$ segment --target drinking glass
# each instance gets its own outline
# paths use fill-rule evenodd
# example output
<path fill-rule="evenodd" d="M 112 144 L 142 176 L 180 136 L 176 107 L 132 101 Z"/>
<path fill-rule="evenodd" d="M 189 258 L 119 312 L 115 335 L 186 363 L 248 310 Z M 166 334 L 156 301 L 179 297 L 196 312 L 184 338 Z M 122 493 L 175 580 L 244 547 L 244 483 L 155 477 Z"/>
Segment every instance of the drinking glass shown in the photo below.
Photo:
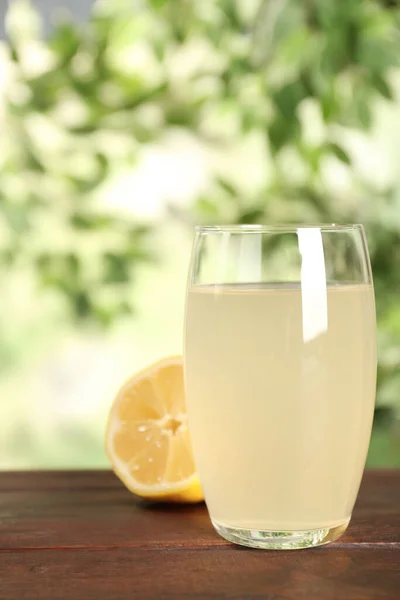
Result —
<path fill-rule="evenodd" d="M 376 379 L 376 326 L 373 284 L 365 235 L 362 225 L 332 225 L 257 226 L 253 225 L 196 227 L 189 275 L 185 331 L 185 384 L 189 422 L 195 459 L 212 524 L 221 536 L 237 544 L 266 549 L 295 549 L 320 545 L 337 539 L 347 528 L 360 484 L 369 443 L 374 407 Z"/>

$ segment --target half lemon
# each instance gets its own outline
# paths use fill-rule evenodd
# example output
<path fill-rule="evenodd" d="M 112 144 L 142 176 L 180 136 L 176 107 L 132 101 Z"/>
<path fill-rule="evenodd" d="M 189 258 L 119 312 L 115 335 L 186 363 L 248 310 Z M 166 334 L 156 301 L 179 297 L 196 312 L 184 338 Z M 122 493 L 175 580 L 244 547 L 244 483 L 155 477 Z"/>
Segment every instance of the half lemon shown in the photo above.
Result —
<path fill-rule="evenodd" d="M 204 499 L 194 462 L 188 428 L 184 389 L 182 356 L 174 356 L 163 359 L 131 377 L 119 391 L 113 403 L 107 425 L 105 439 L 106 451 L 114 471 L 130 491 L 141 497 L 160 501 L 183 502 L 198 502 Z"/>

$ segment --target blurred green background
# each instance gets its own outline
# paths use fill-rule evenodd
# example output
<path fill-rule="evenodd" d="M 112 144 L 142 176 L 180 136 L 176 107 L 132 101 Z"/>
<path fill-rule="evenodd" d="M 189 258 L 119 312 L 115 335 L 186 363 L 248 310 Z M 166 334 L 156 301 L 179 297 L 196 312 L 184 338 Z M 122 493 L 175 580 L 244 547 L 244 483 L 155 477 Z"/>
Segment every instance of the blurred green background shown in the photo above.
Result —
<path fill-rule="evenodd" d="M 363 222 L 366 228 L 375 279 L 379 328 L 378 394 L 368 466 L 400 466 L 400 70 L 400 8 L 396 0 L 142 0 L 106 0 L 86 3 L 91 15 L 81 19 L 77 2 L 10 0 L 5 22 L 6 38 L 0 45 L 0 392 L 0 468 L 77 467 L 107 465 L 103 449 L 103 431 L 108 408 L 121 382 L 138 368 L 164 355 L 181 352 L 186 272 L 194 223 Z"/>

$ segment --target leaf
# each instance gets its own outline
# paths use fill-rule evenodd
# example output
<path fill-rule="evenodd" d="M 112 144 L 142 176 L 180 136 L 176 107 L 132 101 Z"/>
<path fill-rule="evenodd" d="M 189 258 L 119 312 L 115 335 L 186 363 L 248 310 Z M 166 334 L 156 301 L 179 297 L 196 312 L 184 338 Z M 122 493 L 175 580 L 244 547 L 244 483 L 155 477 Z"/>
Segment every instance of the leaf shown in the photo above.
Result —
<path fill-rule="evenodd" d="M 318 91 L 316 95 L 320 102 L 323 119 L 327 123 L 337 120 L 338 116 L 340 113 L 340 107 L 338 95 L 334 80 L 330 79 L 322 78 L 322 80 L 317 78 L 318 85 L 316 85 Z"/>
<path fill-rule="evenodd" d="M 26 160 L 28 167 L 29 168 L 35 171 L 42 173 L 46 173 L 46 168 L 43 161 L 42 157 L 40 157 L 36 151 L 31 147 L 30 142 L 26 141 L 27 145 L 25 146 Z"/>
<path fill-rule="evenodd" d="M 127 301 L 122 301 L 110 305 L 100 304 L 96 304 L 93 317 L 105 328 L 110 327 L 117 317 L 125 316 L 133 313 L 132 307 Z"/>
<path fill-rule="evenodd" d="M 323 30 L 330 30 L 335 23 L 336 19 L 336 10 L 335 1 L 322 1 L 313 3 L 307 3 L 308 20 L 310 21 L 310 16 L 314 17 L 313 18 Z"/>
<path fill-rule="evenodd" d="M 141 90 L 131 96 L 132 97 L 127 96 L 126 100 L 120 105 L 119 110 L 122 111 L 127 111 L 132 110 L 140 106 L 149 102 L 158 100 L 163 98 L 167 94 L 168 90 L 168 82 L 164 82 L 159 85 L 153 88 L 147 90 L 142 88 Z"/>
<path fill-rule="evenodd" d="M 283 147 L 291 142 L 296 137 L 299 132 L 300 128 L 297 118 L 293 115 L 291 120 L 285 120 L 278 117 L 271 123 L 268 129 L 268 136 L 272 152 L 275 153 L 279 152 Z"/>
<path fill-rule="evenodd" d="M 360 97 L 358 101 L 356 106 L 357 114 L 359 121 L 362 127 L 366 129 L 369 129 L 372 123 L 372 112 L 370 103 L 366 97 Z"/>
<path fill-rule="evenodd" d="M 326 150 L 331 153 L 335 155 L 340 161 L 346 164 L 351 165 L 351 159 L 349 155 L 341 146 L 334 142 L 331 142 L 326 145 Z"/>
<path fill-rule="evenodd" d="M 233 2 L 229 1 L 230 2 L 225 3 L 224 12 L 227 18 L 232 29 L 239 31 L 242 31 L 242 24 L 240 16 L 238 9 L 237 2 Z"/>
<path fill-rule="evenodd" d="M 257 224 L 261 222 L 264 216 L 264 210 L 259 208 L 255 209 L 251 209 L 241 214 L 239 218 L 238 219 L 238 223 L 241 224 Z"/>
<path fill-rule="evenodd" d="M 82 230 L 102 230 L 108 228 L 114 225 L 115 218 L 105 215 L 98 215 L 90 213 L 74 213 L 70 218 L 70 223 L 74 228 Z"/>
<path fill-rule="evenodd" d="M 394 98 L 393 92 L 391 88 L 382 76 L 376 73 L 372 73 L 372 84 L 379 94 L 388 100 L 393 100 Z"/>
<path fill-rule="evenodd" d="M 103 258 L 104 272 L 103 281 L 108 284 L 119 284 L 127 282 L 130 278 L 129 267 L 129 259 L 122 254 L 107 252 Z"/>
<path fill-rule="evenodd" d="M 80 320 L 89 318 L 93 313 L 93 304 L 87 291 L 81 290 L 71 294 L 72 305 L 76 316 Z"/>
<path fill-rule="evenodd" d="M 129 236 L 132 237 L 137 238 L 138 240 L 142 239 L 147 236 L 152 232 L 152 226 L 146 225 L 139 225 L 135 224 L 134 227 L 129 229 L 128 232 Z"/>
<path fill-rule="evenodd" d="M 61 68 L 61 64 L 67 65 L 72 58 L 77 52 L 80 46 L 80 40 L 78 32 L 79 31 L 72 22 L 66 21 L 58 25 L 51 37 L 49 44 L 50 49 L 54 51 L 60 61 L 59 68 Z"/>
<path fill-rule="evenodd" d="M 241 116 L 241 129 L 244 134 L 246 134 L 254 130 L 260 129 L 263 125 L 262 121 L 259 116 L 252 107 L 248 109 L 242 109 Z"/>
<path fill-rule="evenodd" d="M 80 261 L 78 257 L 74 254 L 70 253 L 65 258 L 65 262 L 68 275 L 71 279 L 75 279 L 78 277 L 80 269 Z"/>
<path fill-rule="evenodd" d="M 284 60 L 285 63 L 292 64 L 301 64 L 308 55 L 310 46 L 310 32 L 307 27 L 301 27 L 293 32 L 292 34 L 285 39 L 281 49 L 280 58 Z"/>
<path fill-rule="evenodd" d="M 319 146 L 311 145 L 307 145 L 302 142 L 296 145 L 300 155 L 304 161 L 306 166 L 309 167 L 312 172 L 318 173 L 320 167 L 320 163 L 322 156 L 322 151 L 323 149 Z"/>
<path fill-rule="evenodd" d="M 326 77 L 331 78 L 336 75 L 347 66 L 351 61 L 348 51 L 347 44 L 346 32 L 340 29 L 332 29 L 325 39 L 325 44 L 321 51 L 320 58 L 320 67 L 322 72 Z"/>
<path fill-rule="evenodd" d="M 216 180 L 217 184 L 230 196 L 234 198 L 238 198 L 238 192 L 234 185 L 226 179 L 221 177 L 217 177 Z"/>
<path fill-rule="evenodd" d="M 200 198 L 196 204 L 196 209 L 206 218 L 211 218 L 219 215 L 219 211 L 215 203 L 210 200 L 206 198 Z"/>
<path fill-rule="evenodd" d="M 398 57 L 392 44 L 388 43 L 388 40 L 381 38 L 365 38 L 360 46 L 359 53 L 359 62 L 370 72 L 381 73 L 387 71 L 388 68 L 398 66 Z"/>
<path fill-rule="evenodd" d="M 296 112 L 299 104 L 307 95 L 306 90 L 302 84 L 301 80 L 296 80 L 298 81 L 291 82 L 272 92 L 271 96 L 277 109 L 286 120 L 290 121 L 296 119 Z"/>
<path fill-rule="evenodd" d="M 313 207 L 323 220 L 329 220 L 328 215 L 330 209 L 328 203 L 327 198 L 325 194 L 310 187 L 299 187 L 297 191 L 298 197 L 303 199 L 304 202 Z M 291 195 L 293 198 L 293 193 Z"/>

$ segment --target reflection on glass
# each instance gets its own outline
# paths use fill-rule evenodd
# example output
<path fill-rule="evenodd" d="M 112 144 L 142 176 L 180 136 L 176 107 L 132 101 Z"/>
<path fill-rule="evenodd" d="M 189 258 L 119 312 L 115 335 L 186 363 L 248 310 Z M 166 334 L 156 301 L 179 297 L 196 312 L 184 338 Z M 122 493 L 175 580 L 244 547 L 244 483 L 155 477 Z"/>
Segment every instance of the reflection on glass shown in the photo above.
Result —
<path fill-rule="evenodd" d="M 301 276 L 302 315 L 303 337 L 304 344 L 328 330 L 328 318 L 327 297 L 326 276 L 323 244 L 321 230 L 318 228 L 298 229 L 298 241 L 299 249 L 302 259 Z"/>

